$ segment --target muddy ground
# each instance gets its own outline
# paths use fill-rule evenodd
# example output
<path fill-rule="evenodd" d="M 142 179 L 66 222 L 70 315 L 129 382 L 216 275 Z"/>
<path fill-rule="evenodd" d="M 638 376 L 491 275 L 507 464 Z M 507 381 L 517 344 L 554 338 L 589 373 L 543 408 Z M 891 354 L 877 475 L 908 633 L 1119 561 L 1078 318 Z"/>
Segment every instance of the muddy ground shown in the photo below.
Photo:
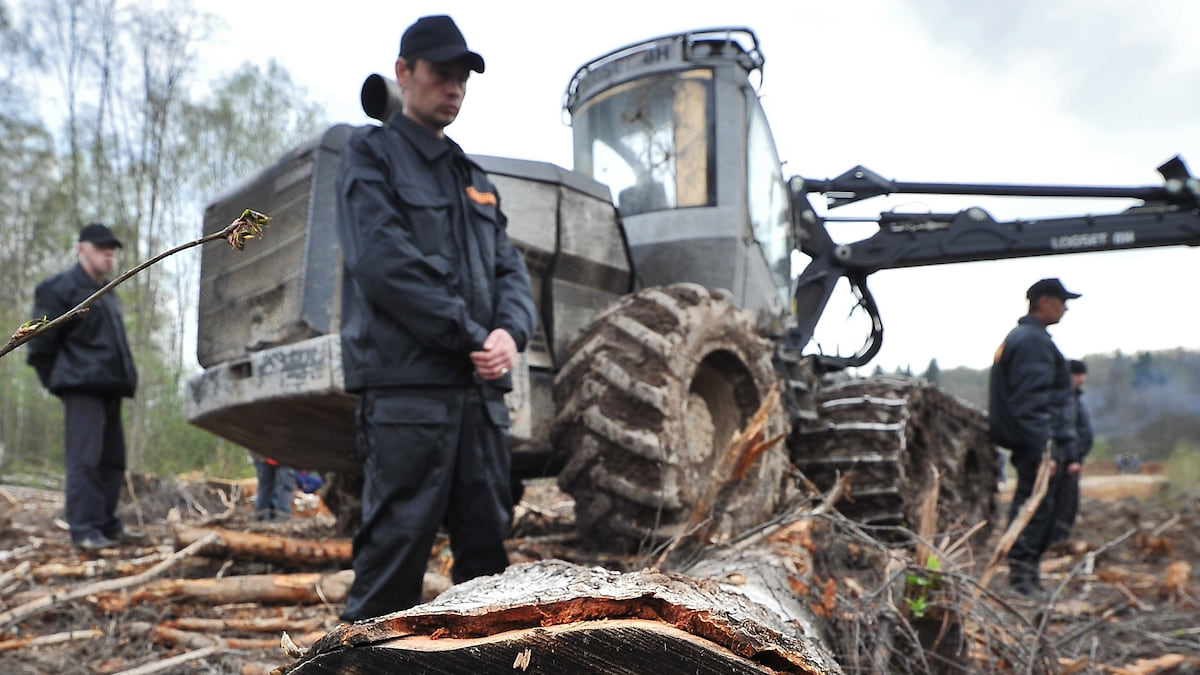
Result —
<path fill-rule="evenodd" d="M 12 612 L 42 601 L 47 607 L 0 628 L 0 670 L 4 673 L 116 673 L 143 667 L 139 672 L 262 673 L 292 661 L 280 650 L 280 625 L 292 626 L 288 634 L 300 645 L 336 625 L 339 602 L 279 605 L 248 598 L 214 604 L 187 597 L 135 597 L 136 587 L 114 593 L 101 590 L 70 601 L 50 601 L 48 596 L 139 573 L 178 550 L 176 533 L 186 526 L 207 524 L 233 530 L 328 540 L 336 537 L 332 517 L 318 509 L 281 524 L 254 521 L 251 485 L 141 479 L 131 482 L 137 499 L 124 499 L 122 513 L 130 525 L 146 530 L 150 539 L 85 556 L 71 547 L 63 521 L 59 491 L 0 485 L 0 612 Z M 1200 609 L 1196 600 L 1200 567 L 1200 495 L 1164 492 L 1159 476 L 1092 476 L 1087 479 L 1080 520 L 1071 539 L 1045 560 L 1047 585 L 1059 593 L 1050 612 L 1028 613 L 1063 672 L 1134 673 L 1179 673 L 1200 671 Z M 571 519 L 572 502 L 547 480 L 531 484 L 519 509 L 510 547 L 514 561 L 554 557 L 615 567 L 637 567 L 638 559 L 587 553 L 574 538 Z M 266 562 L 235 557 L 191 556 L 170 567 L 160 578 L 216 579 L 240 576 L 334 571 L 346 565 Z M 439 549 L 431 560 L 431 594 L 448 567 L 448 554 Z M 168 657 L 202 655 L 182 665 L 152 671 Z M 850 584 L 842 581 L 843 607 L 856 607 Z M 1003 601 L 1005 579 L 1002 571 L 991 586 Z M 41 637 L 59 643 L 34 645 L 28 641 Z M 840 579 L 837 569 L 824 569 L 826 575 Z M 980 551 L 977 569 L 986 560 Z"/>

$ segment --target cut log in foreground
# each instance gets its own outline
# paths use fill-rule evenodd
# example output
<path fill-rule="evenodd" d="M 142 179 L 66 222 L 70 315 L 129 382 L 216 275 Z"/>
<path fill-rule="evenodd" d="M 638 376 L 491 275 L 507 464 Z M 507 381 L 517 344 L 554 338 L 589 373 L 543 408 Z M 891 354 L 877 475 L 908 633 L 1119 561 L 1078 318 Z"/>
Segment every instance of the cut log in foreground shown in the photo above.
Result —
<path fill-rule="evenodd" d="M 337 627 L 285 672 L 295 675 L 356 672 L 437 672 L 672 673 L 793 673 L 810 675 L 842 672 L 824 643 L 772 604 L 756 602 L 711 579 L 654 572 L 621 573 L 556 561 L 543 561 L 513 566 L 501 575 L 478 578 L 454 587 L 430 603 L 379 618 Z"/>

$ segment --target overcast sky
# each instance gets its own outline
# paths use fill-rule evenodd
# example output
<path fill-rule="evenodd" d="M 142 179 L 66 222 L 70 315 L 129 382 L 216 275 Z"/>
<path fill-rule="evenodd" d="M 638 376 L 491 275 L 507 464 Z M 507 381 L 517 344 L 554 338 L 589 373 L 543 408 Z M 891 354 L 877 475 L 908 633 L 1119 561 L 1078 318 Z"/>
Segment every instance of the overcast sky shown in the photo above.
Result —
<path fill-rule="evenodd" d="M 201 6 L 228 19 L 228 38 L 199 55 L 199 63 L 216 76 L 244 61 L 281 63 L 336 122 L 368 123 L 357 102 L 360 84 L 368 73 L 391 73 L 402 30 L 422 14 L 450 13 L 487 64 L 487 73 L 471 78 L 464 110 L 448 133 L 472 153 L 519 157 L 572 167 L 570 132 L 561 108 L 563 90 L 574 71 L 589 59 L 641 39 L 698 28 L 745 25 L 757 33 L 767 63 L 760 93 L 788 175 L 830 178 L 859 163 L 896 180 L 1138 185 L 1161 184 L 1155 167 L 1178 153 L 1200 170 L 1200 59 L 1200 3 L 1183 0 L 1018 0 L 963 2 L 944 0 L 761 3 L 693 2 L 685 5 L 614 0 L 586 5 L 558 2 L 383 2 L 355 0 L 309 4 L 222 0 L 204 0 Z M 1082 295 L 1052 333 L 1066 355 L 1197 347 L 1199 322 L 1192 311 L 1200 251 L 1176 246 L 1168 249 L 1082 254 L 880 272 L 869 278 L 886 325 L 884 347 L 875 362 L 888 369 L 909 365 L 920 373 L 935 356 L 941 367 L 986 367 L 998 342 L 1025 310 L 1024 290 L 1040 277 L 1056 276 Z M 1119 211 L 1130 202 L 963 198 L 951 200 L 912 196 L 866 203 L 873 212 L 897 207 L 941 211 L 981 204 L 999 219 Z M 843 298 L 827 312 L 818 335 L 826 351 L 851 352 L 862 342 L 862 325 L 844 323 L 849 301 Z M 858 238 L 863 233 L 835 234 L 835 238 Z"/>

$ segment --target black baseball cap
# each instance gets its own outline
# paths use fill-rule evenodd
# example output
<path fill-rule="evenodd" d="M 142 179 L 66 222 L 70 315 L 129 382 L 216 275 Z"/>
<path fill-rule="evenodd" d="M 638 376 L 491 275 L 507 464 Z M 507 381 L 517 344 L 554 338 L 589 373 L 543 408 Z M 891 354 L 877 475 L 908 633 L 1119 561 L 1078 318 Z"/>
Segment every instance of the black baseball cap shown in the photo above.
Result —
<path fill-rule="evenodd" d="M 108 227 L 100 223 L 91 223 L 81 228 L 78 239 L 79 242 L 89 242 L 99 247 L 114 247 L 123 248 L 123 246 Z"/>
<path fill-rule="evenodd" d="M 1027 296 L 1028 300 L 1033 301 L 1042 296 L 1050 296 L 1059 298 L 1065 300 L 1078 298 L 1082 295 L 1067 290 L 1058 278 L 1047 278 L 1038 281 L 1031 286 L 1027 291 Z"/>
<path fill-rule="evenodd" d="M 403 33 L 400 46 L 400 57 L 410 61 L 419 57 L 434 63 L 460 62 L 472 70 L 483 74 L 485 66 L 483 58 L 477 53 L 469 50 L 464 37 L 451 17 L 443 15 L 421 17 Z"/>

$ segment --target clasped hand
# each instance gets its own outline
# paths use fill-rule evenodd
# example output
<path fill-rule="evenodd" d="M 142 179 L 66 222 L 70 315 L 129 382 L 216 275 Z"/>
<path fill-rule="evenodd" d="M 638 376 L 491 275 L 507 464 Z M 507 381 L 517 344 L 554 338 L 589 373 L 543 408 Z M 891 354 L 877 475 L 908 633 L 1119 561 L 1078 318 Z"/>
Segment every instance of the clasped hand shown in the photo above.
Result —
<path fill-rule="evenodd" d="M 486 338 L 481 351 L 470 352 L 470 357 L 479 376 L 486 380 L 495 380 L 508 373 L 515 364 L 517 350 L 515 342 L 509 333 L 503 329 L 495 329 Z"/>

